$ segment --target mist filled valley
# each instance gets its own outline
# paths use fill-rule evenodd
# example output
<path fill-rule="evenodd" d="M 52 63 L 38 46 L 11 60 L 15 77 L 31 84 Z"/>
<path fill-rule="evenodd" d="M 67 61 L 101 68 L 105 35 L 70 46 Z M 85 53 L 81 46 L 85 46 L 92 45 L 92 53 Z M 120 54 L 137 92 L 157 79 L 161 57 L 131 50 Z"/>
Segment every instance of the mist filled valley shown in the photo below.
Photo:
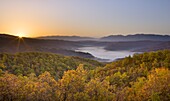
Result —
<path fill-rule="evenodd" d="M 39 38 L 41 37 L 35 38 L 21 37 L 4 34 L 0 34 L 0 100 L 11 101 L 16 101 L 20 100 L 25 101 L 40 101 L 38 100 L 47 101 L 47 100 L 54 101 L 54 100 L 61 101 L 100 101 L 98 100 L 105 101 L 142 101 L 156 99 L 156 101 L 160 99 L 164 101 L 168 101 L 170 98 L 170 85 L 170 69 L 170 36 L 165 36 L 159 35 L 160 38 L 155 38 L 155 34 L 153 39 L 147 40 L 151 35 L 142 35 L 147 39 L 140 40 L 135 40 L 133 39 L 128 41 L 106 40 L 91 38 L 85 39 L 78 37 L 79 40 L 66 38 L 68 39 L 59 39 Z M 167 38 L 165 40 L 160 37 L 162 37 Z M 137 34 L 133 36 L 139 36 Z"/>
<path fill-rule="evenodd" d="M 1 47 L 0 48 L 0 52 L 7 52 L 11 53 L 24 52 L 30 52 L 34 51 L 41 52 L 47 52 L 59 54 L 69 56 L 76 56 L 97 60 L 103 62 L 110 62 L 119 59 L 121 59 L 127 56 L 133 56 L 133 54 L 137 54 L 145 52 L 161 50 L 168 49 L 170 49 L 170 36 L 157 35 L 151 34 L 149 35 L 139 34 L 127 36 L 121 36 L 118 40 L 114 38 L 118 36 L 108 36 L 107 40 L 106 41 L 106 37 L 100 38 L 85 37 L 75 36 L 52 36 L 51 35 L 50 40 L 48 36 L 47 37 L 29 38 L 26 37 L 20 38 L 17 36 L 13 36 L 5 34 L 1 34 L 0 37 L 1 38 L 0 43 Z M 141 38 L 138 41 L 138 37 L 143 37 Z M 126 41 L 123 37 L 127 37 Z M 114 39 L 110 42 L 110 38 Z"/>
<path fill-rule="evenodd" d="M 89 53 L 95 57 L 96 57 L 97 60 L 103 62 L 111 62 L 116 60 L 121 59 L 128 56 L 133 56 L 133 54 L 137 54 L 140 52 L 132 52 L 127 50 L 123 51 L 115 51 L 105 50 L 104 47 L 81 47 L 79 48 L 74 51 L 79 52 Z"/>

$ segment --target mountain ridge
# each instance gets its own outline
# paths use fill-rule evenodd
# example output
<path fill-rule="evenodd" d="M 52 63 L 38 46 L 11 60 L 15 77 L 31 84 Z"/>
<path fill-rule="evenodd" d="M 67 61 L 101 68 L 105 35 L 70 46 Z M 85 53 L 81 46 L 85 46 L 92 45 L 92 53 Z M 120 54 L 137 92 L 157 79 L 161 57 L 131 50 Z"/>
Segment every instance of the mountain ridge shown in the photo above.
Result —
<path fill-rule="evenodd" d="M 150 34 L 135 34 L 133 35 L 111 35 L 100 38 L 101 41 L 137 41 L 146 40 L 161 41 L 170 41 L 170 35 L 164 35 Z"/>
<path fill-rule="evenodd" d="M 170 41 L 170 35 L 153 34 L 135 34 L 123 35 L 119 34 L 121 35 L 110 35 L 98 38 L 91 37 L 77 36 L 76 35 L 70 36 L 62 36 L 58 35 L 54 36 L 56 35 L 52 36 L 41 36 L 36 38 L 41 39 L 45 39 L 56 40 L 54 39 L 60 40 L 75 41 L 105 41 L 109 42 L 122 41 L 142 41 L 146 40 L 161 41 Z"/>
<path fill-rule="evenodd" d="M 27 37 L 20 38 L 16 36 L 4 34 L 0 34 L 0 52 L 14 53 L 19 52 L 34 52 L 38 51 L 43 52 L 49 52 L 59 54 L 70 56 L 78 56 L 86 58 L 93 58 L 95 57 L 88 53 L 78 52 L 74 51 L 75 48 L 80 47 L 80 45 L 78 43 L 70 41 L 60 40 L 49 40 L 33 38 L 25 38 Z"/>
<path fill-rule="evenodd" d="M 88 58 L 100 61 L 106 61 L 98 58 L 93 54 L 77 51 L 75 51 L 79 48 L 84 47 L 102 47 L 107 51 L 123 51 L 140 52 L 144 52 L 155 51 L 159 50 L 170 49 L 170 41 L 163 40 L 159 41 L 151 40 L 142 40 L 134 41 L 132 40 L 128 41 L 122 40 L 124 41 L 95 41 L 91 40 L 93 41 L 88 40 L 84 41 L 78 41 L 60 40 L 57 39 L 53 40 L 47 39 L 31 38 L 23 37 L 21 38 L 17 36 L 8 35 L 6 34 L 0 34 L 0 51 L 1 53 L 5 52 L 9 53 L 24 52 L 48 52 L 57 54 L 61 54 L 67 56 L 77 56 L 85 58 Z M 135 35 L 138 36 L 145 36 L 147 35 Z M 119 35 L 117 36 L 121 37 L 123 36 Z M 158 36 L 163 36 L 161 35 L 155 35 Z M 147 36 L 152 36 L 153 35 L 149 35 Z M 129 35 L 130 37 L 133 35 Z"/>
<path fill-rule="evenodd" d="M 75 36 L 76 35 L 72 36 L 63 36 L 58 35 L 54 36 L 41 36 L 36 38 L 41 39 L 49 39 L 54 40 L 55 39 L 62 40 L 75 41 L 79 41 L 90 40 L 94 40 L 97 38 L 89 37 Z"/>

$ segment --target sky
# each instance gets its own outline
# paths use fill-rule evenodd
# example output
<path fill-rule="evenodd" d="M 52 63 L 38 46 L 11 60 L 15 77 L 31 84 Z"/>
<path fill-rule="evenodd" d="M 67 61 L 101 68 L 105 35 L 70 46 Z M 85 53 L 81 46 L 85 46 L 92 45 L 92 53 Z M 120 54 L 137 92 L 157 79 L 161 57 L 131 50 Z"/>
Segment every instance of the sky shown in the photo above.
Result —
<path fill-rule="evenodd" d="M 153 34 L 151 33 L 157 34 L 170 35 L 170 0 L 0 0 L 0 33 L 6 33 L 15 35 L 20 34 L 24 36 L 31 37 L 44 36 L 59 35 L 70 36 L 74 35 L 83 36 L 98 37 L 110 35 L 114 35 L 121 34 L 123 35 L 140 33 Z"/>

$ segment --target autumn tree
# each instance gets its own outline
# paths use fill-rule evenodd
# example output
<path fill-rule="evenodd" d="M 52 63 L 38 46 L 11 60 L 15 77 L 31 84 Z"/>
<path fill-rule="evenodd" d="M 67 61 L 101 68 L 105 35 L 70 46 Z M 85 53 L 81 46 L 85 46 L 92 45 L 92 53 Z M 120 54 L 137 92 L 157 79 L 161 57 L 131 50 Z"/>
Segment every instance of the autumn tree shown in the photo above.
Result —
<path fill-rule="evenodd" d="M 58 81 L 58 90 L 56 90 L 56 94 L 57 94 L 59 100 L 64 101 L 71 101 L 69 100 L 73 101 L 77 98 L 75 98 L 78 94 L 80 98 L 80 95 L 84 96 L 85 95 L 79 93 L 82 93 L 84 90 L 86 80 L 86 76 L 87 72 L 88 71 L 84 70 L 83 65 L 79 65 L 76 70 L 69 70 L 65 72 L 64 73 L 64 74 L 61 80 Z"/>

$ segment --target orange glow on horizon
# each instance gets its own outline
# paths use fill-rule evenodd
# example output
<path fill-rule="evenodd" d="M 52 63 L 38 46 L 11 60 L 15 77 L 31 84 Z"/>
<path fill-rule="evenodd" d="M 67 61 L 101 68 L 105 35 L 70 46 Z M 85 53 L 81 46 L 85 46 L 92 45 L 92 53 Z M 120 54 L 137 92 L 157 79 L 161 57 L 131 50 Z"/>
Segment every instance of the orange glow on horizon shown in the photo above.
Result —
<path fill-rule="evenodd" d="M 25 37 L 25 34 L 23 33 L 19 33 L 16 35 L 20 38 Z"/>

